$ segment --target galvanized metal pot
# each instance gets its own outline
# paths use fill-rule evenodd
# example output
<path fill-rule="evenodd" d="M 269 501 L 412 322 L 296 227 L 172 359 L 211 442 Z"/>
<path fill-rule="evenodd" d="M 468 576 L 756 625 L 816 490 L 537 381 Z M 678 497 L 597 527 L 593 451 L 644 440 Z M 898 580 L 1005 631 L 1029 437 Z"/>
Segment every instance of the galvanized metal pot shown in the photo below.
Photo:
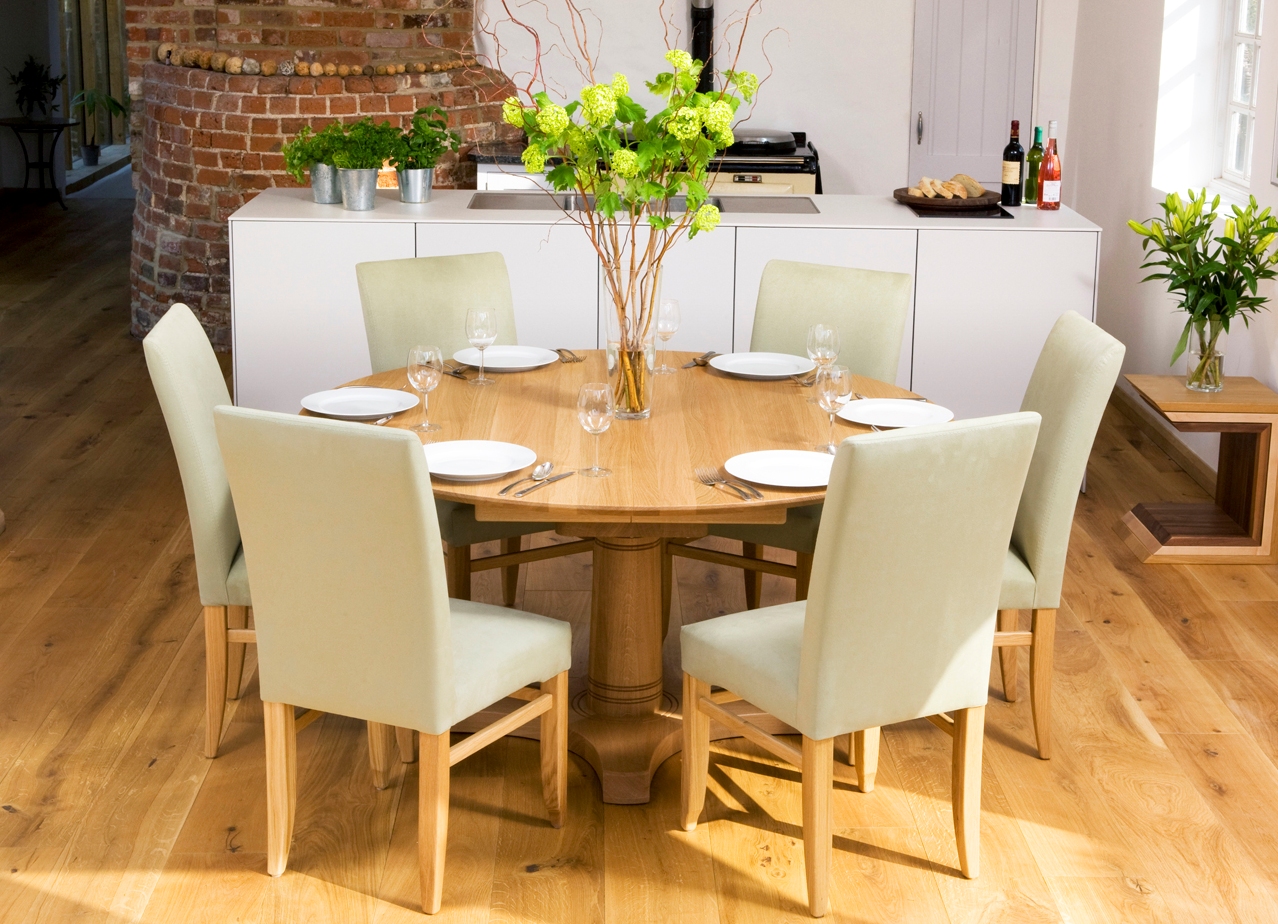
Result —
<path fill-rule="evenodd" d="M 310 171 L 311 186 L 315 203 L 322 204 L 334 204 L 342 201 L 341 190 L 337 168 L 326 164 L 316 163 L 311 166 Z"/>
<path fill-rule="evenodd" d="M 370 210 L 374 208 L 376 197 L 378 170 L 374 169 L 340 169 L 341 198 L 344 208 L 348 210 Z"/>
<path fill-rule="evenodd" d="M 400 196 L 401 201 L 407 203 L 425 203 L 431 200 L 432 192 L 434 168 L 410 169 L 397 171 Z"/>

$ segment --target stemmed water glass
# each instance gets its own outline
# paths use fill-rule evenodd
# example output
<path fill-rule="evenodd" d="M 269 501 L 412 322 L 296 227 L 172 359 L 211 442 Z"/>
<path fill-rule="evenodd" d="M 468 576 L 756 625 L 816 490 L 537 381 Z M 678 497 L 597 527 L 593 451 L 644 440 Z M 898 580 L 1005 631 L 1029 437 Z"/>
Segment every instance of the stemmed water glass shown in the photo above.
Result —
<path fill-rule="evenodd" d="M 807 336 L 807 353 L 809 358 L 817 364 L 818 370 L 835 362 L 838 357 L 840 344 L 838 330 L 832 325 L 818 323 L 810 327 Z M 808 403 L 819 403 L 814 395 L 808 399 Z"/>
<path fill-rule="evenodd" d="M 440 383 L 444 367 L 442 353 L 439 347 L 418 345 L 410 349 L 407 360 L 407 375 L 409 383 L 421 396 L 422 406 L 422 420 L 410 429 L 419 432 L 437 431 L 441 429 L 440 425 L 430 423 L 428 419 L 428 396 Z"/>
<path fill-rule="evenodd" d="M 599 437 L 608 430 L 613 418 L 613 405 L 610 385 L 606 383 L 588 383 L 580 387 L 578 402 L 578 418 L 585 430 L 596 437 L 593 467 L 581 470 L 580 474 L 590 477 L 605 477 L 611 474 L 610 470 L 601 467 L 599 463 Z"/>
<path fill-rule="evenodd" d="M 471 345 L 480 352 L 479 376 L 471 380 L 470 384 L 480 386 L 492 384 L 496 381 L 484 375 L 484 351 L 495 342 L 497 334 L 497 314 L 492 308 L 475 307 L 468 309 L 466 317 L 466 334 Z"/>
<path fill-rule="evenodd" d="M 668 298 L 661 301 L 657 315 L 657 333 L 664 344 L 678 331 L 680 324 L 680 306 L 678 300 Z M 663 375 L 675 374 L 677 369 L 664 363 L 654 370 L 654 374 Z"/>
<path fill-rule="evenodd" d="M 835 439 L 834 419 L 837 413 L 851 398 L 853 385 L 851 375 L 847 367 L 839 365 L 825 365 L 818 369 L 814 387 L 816 400 L 821 409 L 829 415 L 829 439 L 828 444 L 817 446 L 816 450 L 834 454 L 837 450 Z"/>

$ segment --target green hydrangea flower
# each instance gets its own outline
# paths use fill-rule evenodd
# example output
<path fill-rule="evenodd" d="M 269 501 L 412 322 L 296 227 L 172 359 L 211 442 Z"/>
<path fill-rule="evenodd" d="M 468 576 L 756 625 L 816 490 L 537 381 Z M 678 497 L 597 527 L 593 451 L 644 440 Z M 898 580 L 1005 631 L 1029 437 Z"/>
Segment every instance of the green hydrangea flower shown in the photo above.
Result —
<path fill-rule="evenodd" d="M 671 49 L 666 52 L 665 58 L 670 65 L 678 71 L 686 71 L 691 69 L 693 61 L 692 57 L 688 52 L 681 49 Z"/>
<path fill-rule="evenodd" d="M 524 108 L 518 99 L 512 96 L 508 98 L 503 102 L 502 113 L 503 120 L 509 124 L 522 128 L 524 123 L 523 118 Z"/>
<path fill-rule="evenodd" d="M 711 133 L 719 134 L 730 131 L 734 113 L 730 105 L 724 101 L 720 100 L 712 103 L 703 113 L 703 119 L 706 127 Z"/>
<path fill-rule="evenodd" d="M 759 86 L 759 78 L 752 72 L 743 71 L 736 74 L 734 81 L 743 98 L 747 101 L 751 100 L 757 91 Z"/>
<path fill-rule="evenodd" d="M 545 134 L 551 136 L 558 136 L 568 126 L 569 118 L 564 108 L 554 103 L 539 108 L 536 117 L 537 126 Z"/>
<path fill-rule="evenodd" d="M 545 154 L 541 149 L 535 146 L 529 146 L 523 152 L 521 158 L 528 172 L 534 174 L 539 174 L 544 172 L 545 166 Z"/>
<path fill-rule="evenodd" d="M 580 159 L 586 158 L 590 152 L 591 148 L 590 138 L 579 126 L 571 125 L 568 129 L 566 136 L 567 143 L 574 156 Z"/>
<path fill-rule="evenodd" d="M 613 153 L 611 159 L 612 168 L 615 173 L 623 178 L 630 179 L 635 177 L 639 170 L 639 159 L 636 153 L 627 149 L 622 149 Z"/>
<path fill-rule="evenodd" d="M 615 73 L 612 80 L 611 88 L 616 97 L 622 97 L 629 95 L 629 85 L 628 80 L 624 74 L 619 73 Z"/>
<path fill-rule="evenodd" d="M 612 87 L 604 84 L 597 84 L 592 86 L 585 87 L 581 92 L 581 99 L 586 120 L 593 126 L 600 127 L 610 124 L 614 120 L 616 112 L 616 96 Z"/>
<path fill-rule="evenodd" d="M 681 107 L 669 119 L 666 126 L 668 131 L 675 137 L 681 141 L 689 141 L 701 134 L 701 110 L 690 107 Z"/>
<path fill-rule="evenodd" d="M 717 148 L 726 148 L 731 146 L 735 141 L 735 136 L 730 128 L 720 132 L 716 133 L 711 137 Z"/>
<path fill-rule="evenodd" d="M 698 209 L 692 222 L 692 228 L 699 232 L 708 232 L 713 230 L 720 224 L 720 210 L 715 206 L 705 202 Z"/>

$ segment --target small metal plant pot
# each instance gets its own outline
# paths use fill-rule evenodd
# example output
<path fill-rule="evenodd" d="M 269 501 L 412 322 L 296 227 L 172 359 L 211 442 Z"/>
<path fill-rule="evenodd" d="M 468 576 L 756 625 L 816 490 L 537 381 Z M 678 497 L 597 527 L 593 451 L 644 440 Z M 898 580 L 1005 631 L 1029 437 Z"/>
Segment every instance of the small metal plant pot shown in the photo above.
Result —
<path fill-rule="evenodd" d="M 316 163 L 311 166 L 310 171 L 311 186 L 315 203 L 323 204 L 334 204 L 342 201 L 342 195 L 338 172 L 337 168 L 326 164 Z"/>
<path fill-rule="evenodd" d="M 434 167 L 424 169 L 397 170 L 400 200 L 406 203 L 425 203 L 431 201 L 433 182 Z"/>
<path fill-rule="evenodd" d="M 96 144 L 84 144 L 81 149 L 82 153 L 82 161 L 85 166 L 96 166 L 99 164 L 100 152 L 100 146 Z"/>
<path fill-rule="evenodd" d="M 346 210 L 371 210 L 375 207 L 378 173 L 378 169 L 340 169 L 341 200 Z"/>

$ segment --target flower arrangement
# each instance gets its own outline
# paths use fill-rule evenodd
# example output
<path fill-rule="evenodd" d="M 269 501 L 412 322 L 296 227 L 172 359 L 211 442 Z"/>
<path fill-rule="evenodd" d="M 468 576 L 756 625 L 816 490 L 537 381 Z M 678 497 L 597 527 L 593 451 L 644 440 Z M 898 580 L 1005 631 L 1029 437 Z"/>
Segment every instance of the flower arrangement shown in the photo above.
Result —
<path fill-rule="evenodd" d="M 1189 314 L 1170 361 L 1174 364 L 1188 349 L 1191 355 L 1186 387 L 1203 392 L 1223 389 L 1222 354 L 1218 341 L 1221 333 L 1228 333 L 1231 321 L 1238 317 L 1248 326 L 1250 317 L 1267 308 L 1267 298 L 1258 295 L 1259 282 L 1277 277 L 1278 252 L 1270 252 L 1278 231 L 1278 221 L 1267 207 L 1261 212 L 1253 196 L 1246 207 L 1232 206 L 1232 216 L 1225 219 L 1222 235 L 1214 233 L 1220 199 L 1217 195 L 1208 208 L 1205 189 L 1196 195 L 1190 190 L 1185 200 L 1173 191 L 1162 204 L 1165 217 L 1152 219 L 1146 224 L 1131 220 L 1128 226 L 1142 237 L 1142 251 L 1149 257 L 1141 268 L 1162 267 L 1141 281 L 1166 280 L 1168 291 L 1180 297 L 1178 308 Z"/>
<path fill-rule="evenodd" d="M 15 102 L 18 109 L 29 119 L 37 119 L 37 109 L 41 120 L 47 119 L 50 114 L 57 109 L 56 95 L 62 84 L 66 79 L 65 75 L 55 78 L 51 76 L 49 67 L 36 60 L 34 56 L 29 55 L 20 70 L 15 74 L 10 70 L 10 83 L 16 87 Z"/>
<path fill-rule="evenodd" d="M 332 164 L 340 169 L 355 170 L 381 169 L 396 151 L 400 140 L 400 130 L 388 122 L 376 123 L 369 117 L 345 127 L 344 138 L 336 146 L 332 156 Z"/>
<path fill-rule="evenodd" d="M 437 107 L 427 107 L 416 110 L 409 128 L 399 138 L 390 157 L 392 164 L 398 170 L 434 169 L 445 150 L 457 151 L 461 143 L 461 138 L 457 133 L 449 131 L 446 113 Z"/>
<path fill-rule="evenodd" d="M 339 122 L 332 122 L 318 133 L 313 133 L 309 126 L 303 126 L 294 138 L 283 145 L 281 151 L 284 157 L 285 169 L 298 183 L 306 182 L 306 171 L 316 164 L 334 166 L 334 156 L 345 141 L 345 126 Z"/>

